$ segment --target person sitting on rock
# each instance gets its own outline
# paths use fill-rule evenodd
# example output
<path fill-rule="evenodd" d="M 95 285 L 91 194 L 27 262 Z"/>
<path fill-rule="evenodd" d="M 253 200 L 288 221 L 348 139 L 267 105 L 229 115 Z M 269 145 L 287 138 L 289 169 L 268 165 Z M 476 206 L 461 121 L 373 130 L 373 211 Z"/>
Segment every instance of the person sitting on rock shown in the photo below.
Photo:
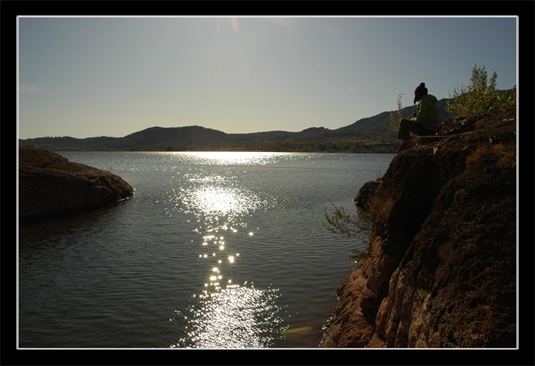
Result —
<path fill-rule="evenodd" d="M 428 94 L 428 91 L 423 82 L 414 90 L 414 104 L 419 101 L 417 109 L 417 113 L 414 114 L 412 119 L 401 119 L 398 131 L 398 137 L 401 141 L 401 145 L 397 152 L 407 149 L 409 145 L 410 135 L 411 132 L 419 136 L 423 136 L 434 135 L 438 127 L 439 119 L 439 111 L 437 105 L 437 99 L 435 96 Z"/>

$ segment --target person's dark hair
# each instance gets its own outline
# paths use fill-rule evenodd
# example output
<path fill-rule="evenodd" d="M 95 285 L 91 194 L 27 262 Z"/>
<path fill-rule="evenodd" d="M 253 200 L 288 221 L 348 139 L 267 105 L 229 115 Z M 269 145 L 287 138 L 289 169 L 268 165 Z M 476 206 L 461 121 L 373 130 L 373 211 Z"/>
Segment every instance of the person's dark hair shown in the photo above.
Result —
<path fill-rule="evenodd" d="M 414 104 L 424 96 L 428 94 L 428 90 L 427 89 L 424 82 L 423 82 L 415 89 L 414 93 L 415 97 L 414 98 Z"/>

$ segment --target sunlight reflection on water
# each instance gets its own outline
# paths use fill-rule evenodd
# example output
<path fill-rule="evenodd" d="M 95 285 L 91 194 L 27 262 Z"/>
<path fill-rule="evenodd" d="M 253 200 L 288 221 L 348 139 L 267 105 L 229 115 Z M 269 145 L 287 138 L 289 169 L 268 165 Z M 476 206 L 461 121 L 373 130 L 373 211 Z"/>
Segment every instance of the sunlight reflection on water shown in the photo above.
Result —
<path fill-rule="evenodd" d="M 251 209 L 258 208 L 262 201 L 253 194 L 236 187 L 219 187 L 208 183 L 207 185 L 191 190 L 187 190 L 182 192 L 183 203 L 191 209 L 197 212 L 201 212 L 204 214 L 242 214 Z"/>
<path fill-rule="evenodd" d="M 279 296 L 278 289 L 261 289 L 255 288 L 253 283 L 246 281 L 242 285 L 235 283 L 228 273 L 233 266 L 241 260 L 240 252 L 229 252 L 227 246 L 227 238 L 219 233 L 217 235 L 209 234 L 202 237 L 201 247 L 203 252 L 198 256 L 207 273 L 204 287 L 200 293 L 192 296 L 198 301 L 188 307 L 184 315 L 186 336 L 180 339 L 177 344 L 170 346 L 174 348 L 264 348 L 271 346 L 274 339 L 280 336 L 287 328 L 279 314 L 282 309 L 276 304 L 276 300 Z M 174 311 L 181 315 L 182 311 Z"/>
<path fill-rule="evenodd" d="M 237 239 L 250 244 L 253 233 L 250 229 L 245 232 L 245 238 L 232 235 L 237 233 L 239 228 L 247 228 L 246 216 L 251 212 L 276 206 L 277 202 L 273 197 L 262 192 L 257 192 L 243 185 L 243 181 L 221 169 L 221 166 L 236 165 L 264 165 L 272 163 L 274 159 L 286 158 L 288 154 L 252 153 L 195 152 L 186 154 L 189 159 L 197 159 L 196 163 L 203 165 L 214 165 L 214 168 L 201 169 L 184 175 L 180 185 L 168 194 L 171 211 L 183 214 L 193 214 L 196 218 L 196 226 L 193 231 L 202 235 L 200 243 L 199 266 L 204 266 L 206 273 L 206 280 L 198 294 L 193 295 L 194 301 L 186 310 L 174 310 L 183 316 L 186 324 L 184 330 L 185 336 L 170 348 L 266 348 L 287 329 L 280 314 L 281 308 L 276 305 L 276 300 L 279 296 L 278 289 L 254 288 L 251 278 L 234 280 L 230 272 L 232 267 L 245 260 L 233 247 Z M 231 237 L 225 236 L 226 231 Z"/>
<path fill-rule="evenodd" d="M 166 212 L 171 216 L 175 213 L 192 214 L 196 217 L 196 221 L 205 226 L 203 230 L 210 232 L 222 229 L 226 230 L 233 225 L 238 226 L 244 226 L 244 222 L 240 218 L 253 211 L 272 208 L 277 206 L 276 198 L 265 192 L 259 192 L 256 187 L 246 187 L 240 177 L 233 175 L 220 175 L 221 171 L 213 172 L 209 169 L 202 169 L 201 171 L 185 174 L 175 188 L 168 192 Z"/>
<path fill-rule="evenodd" d="M 263 290 L 239 285 L 227 285 L 226 288 L 211 292 L 206 290 L 199 297 L 199 302 L 196 306 L 192 305 L 188 310 L 190 318 L 186 331 L 188 335 L 171 348 L 265 348 L 270 346 L 273 340 L 281 334 L 284 330 L 282 318 L 277 314 L 282 310 L 275 303 L 278 290 L 274 289 Z"/>
<path fill-rule="evenodd" d="M 211 165 L 243 165 L 248 164 L 265 165 L 274 163 L 280 159 L 287 159 L 293 155 L 286 153 L 262 152 L 181 152 L 184 156 L 199 163 Z"/>

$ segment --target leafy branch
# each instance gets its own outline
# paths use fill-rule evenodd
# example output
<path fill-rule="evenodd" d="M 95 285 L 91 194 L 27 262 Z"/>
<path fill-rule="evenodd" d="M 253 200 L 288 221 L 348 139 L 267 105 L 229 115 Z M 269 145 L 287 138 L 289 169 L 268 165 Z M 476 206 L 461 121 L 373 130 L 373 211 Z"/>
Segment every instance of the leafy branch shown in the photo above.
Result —
<path fill-rule="evenodd" d="M 509 93 L 500 92 L 496 87 L 497 74 L 494 72 L 489 80 L 485 66 L 478 67 L 476 63 L 473 68 L 470 83 L 467 88 L 454 88 L 453 93 L 449 96 L 454 98 L 453 103 L 447 101 L 445 110 L 450 113 L 455 117 L 473 117 L 502 110 L 508 107 L 516 106 L 516 84 Z"/>

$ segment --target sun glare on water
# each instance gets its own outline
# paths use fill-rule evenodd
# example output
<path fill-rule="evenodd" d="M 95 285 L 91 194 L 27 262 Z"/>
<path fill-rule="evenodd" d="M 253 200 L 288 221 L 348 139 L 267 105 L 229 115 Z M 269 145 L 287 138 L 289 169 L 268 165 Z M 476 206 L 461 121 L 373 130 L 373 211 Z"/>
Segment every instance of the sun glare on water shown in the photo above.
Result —
<path fill-rule="evenodd" d="M 280 296 L 277 289 L 254 287 L 252 278 L 231 278 L 234 266 L 239 266 L 247 257 L 235 249 L 236 240 L 240 242 L 241 247 L 246 249 L 248 244 L 254 246 L 254 231 L 247 227 L 246 218 L 250 212 L 275 206 L 276 199 L 244 184 L 242 179 L 235 174 L 242 173 L 251 165 L 265 165 L 284 154 L 248 152 L 191 152 L 184 155 L 188 161 L 194 161 L 198 167 L 195 171 L 184 176 L 181 182 L 169 195 L 169 203 L 175 212 L 181 215 L 194 215 L 197 226 L 194 231 L 202 235 L 197 248 L 198 267 L 205 270 L 205 280 L 197 293 L 193 295 L 192 302 L 188 308 L 175 310 L 185 321 L 184 335 L 170 348 L 266 348 L 272 346 L 273 341 L 286 329 L 275 300 Z M 240 166 L 238 172 L 232 166 Z"/>
<path fill-rule="evenodd" d="M 197 294 L 193 295 L 194 303 L 185 310 L 176 310 L 176 314 L 183 314 L 186 321 L 185 334 L 176 344 L 169 346 L 173 348 L 269 348 L 273 343 L 275 339 L 279 338 L 287 328 L 281 315 L 282 308 L 278 306 L 276 301 L 279 296 L 278 289 L 268 289 L 255 288 L 254 284 L 246 281 L 239 285 L 225 273 L 242 259 L 240 253 L 232 252 L 226 247 L 228 236 L 208 234 L 203 236 L 201 249 L 203 253 L 198 256 L 201 261 L 200 266 L 204 264 L 206 269 L 206 280 L 201 291 Z M 251 237 L 250 233 L 244 233 L 247 237 Z"/>
<path fill-rule="evenodd" d="M 286 153 L 266 152 L 219 152 L 204 151 L 202 152 L 187 152 L 181 153 L 192 159 L 196 159 L 200 162 L 207 164 L 228 165 L 234 165 L 255 164 L 264 165 L 272 163 L 275 158 L 281 157 L 287 155 Z"/>
<path fill-rule="evenodd" d="M 274 338 L 280 334 L 281 320 L 277 314 L 280 310 L 274 302 L 278 295 L 276 290 L 265 290 L 236 285 L 229 285 L 225 288 L 214 292 L 206 291 L 200 296 L 198 305 L 189 309 L 192 319 L 188 322 L 187 336 L 170 348 L 264 348 L 269 347 Z"/>

